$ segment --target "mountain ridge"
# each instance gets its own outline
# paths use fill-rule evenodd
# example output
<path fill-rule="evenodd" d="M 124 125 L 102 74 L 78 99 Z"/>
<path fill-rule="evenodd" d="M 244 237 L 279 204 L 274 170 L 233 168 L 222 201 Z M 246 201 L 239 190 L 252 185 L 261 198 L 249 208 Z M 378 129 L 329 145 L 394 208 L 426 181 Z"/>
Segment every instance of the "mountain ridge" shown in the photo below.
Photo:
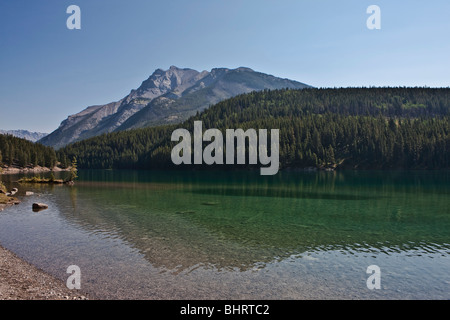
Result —
<path fill-rule="evenodd" d="M 179 68 L 173 65 L 167 70 L 157 69 L 136 89 L 131 90 L 129 94 L 120 100 L 106 104 L 90 106 L 76 114 L 68 116 L 55 131 L 38 141 L 45 145 L 59 148 L 74 142 L 107 133 L 164 124 L 178 123 L 218 102 L 240 94 L 267 89 L 279 89 L 284 88 L 301 89 L 311 87 L 303 83 L 258 72 L 246 67 L 240 67 L 235 69 L 223 68 L 214 68 L 209 71 L 199 71 L 188 68 Z"/>
<path fill-rule="evenodd" d="M 0 134 L 9 134 L 19 138 L 22 138 L 28 140 L 32 142 L 35 142 L 43 138 L 48 135 L 48 133 L 34 132 L 22 129 L 19 129 L 15 130 L 0 130 Z"/>

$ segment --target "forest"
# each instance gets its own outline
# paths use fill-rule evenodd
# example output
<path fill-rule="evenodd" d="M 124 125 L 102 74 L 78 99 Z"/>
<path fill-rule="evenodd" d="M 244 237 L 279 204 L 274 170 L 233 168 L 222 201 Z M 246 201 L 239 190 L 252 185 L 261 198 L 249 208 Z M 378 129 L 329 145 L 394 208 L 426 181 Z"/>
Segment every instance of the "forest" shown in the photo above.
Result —
<path fill-rule="evenodd" d="M 367 88 L 301 89 L 266 90 L 237 96 L 219 103 L 177 125 L 163 126 L 110 133 L 74 143 L 57 151 L 57 157 L 66 161 L 76 156 L 79 168 L 102 169 L 148 169 L 177 167 L 171 161 L 171 150 L 178 142 L 171 142 L 171 133 L 177 128 L 185 128 L 192 133 L 194 120 L 203 121 L 203 129 L 216 128 L 223 132 L 227 129 L 280 129 L 280 168 L 309 168 L 396 169 L 442 169 L 450 167 L 450 88 L 398 88 Z M 206 165 L 191 165 L 196 168 L 210 167 Z M 230 166 L 222 166 L 224 170 Z"/>
<path fill-rule="evenodd" d="M 20 167 L 35 166 L 39 166 L 51 168 L 55 166 L 58 162 L 55 150 L 53 148 L 44 146 L 38 143 L 34 143 L 30 141 L 10 135 L 6 135 L 0 134 L 0 165 L 6 165 L 10 166 L 14 165 Z"/>

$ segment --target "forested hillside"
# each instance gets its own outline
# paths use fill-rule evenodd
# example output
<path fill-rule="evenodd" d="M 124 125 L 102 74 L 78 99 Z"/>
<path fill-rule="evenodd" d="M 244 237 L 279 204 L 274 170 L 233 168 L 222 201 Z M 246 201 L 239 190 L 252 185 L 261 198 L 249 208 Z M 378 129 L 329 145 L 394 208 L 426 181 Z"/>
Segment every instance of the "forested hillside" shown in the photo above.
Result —
<path fill-rule="evenodd" d="M 280 129 L 280 160 L 281 168 L 292 167 L 331 167 L 387 169 L 392 168 L 415 169 L 437 169 L 450 167 L 450 89 L 414 88 L 344 88 L 338 89 L 268 90 L 241 95 L 219 103 L 179 125 L 156 127 L 108 134 L 75 143 L 59 151 L 61 158 L 77 157 L 80 168 L 123 168 L 146 169 L 166 167 L 173 167 L 170 154 L 175 142 L 170 141 L 171 132 L 177 128 L 185 128 L 192 132 L 194 120 L 203 120 L 203 129 L 216 128 L 225 133 L 225 129 Z"/>
<path fill-rule="evenodd" d="M 53 168 L 57 162 L 56 152 L 53 148 L 44 146 L 43 145 L 10 135 L 6 135 L 0 134 L 0 165 L 14 165 L 22 167 L 31 166 L 39 166 Z"/>

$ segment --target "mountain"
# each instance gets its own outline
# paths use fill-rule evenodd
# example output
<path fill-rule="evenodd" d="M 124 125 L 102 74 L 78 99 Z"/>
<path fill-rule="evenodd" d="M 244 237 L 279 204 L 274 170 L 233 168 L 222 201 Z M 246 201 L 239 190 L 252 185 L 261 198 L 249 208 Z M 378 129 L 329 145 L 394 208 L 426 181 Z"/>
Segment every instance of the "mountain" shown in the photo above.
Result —
<path fill-rule="evenodd" d="M 186 68 L 182 69 L 172 66 L 167 70 L 158 69 L 135 90 L 131 90 L 130 94 L 118 101 L 103 105 L 91 106 L 76 114 L 70 116 L 53 132 L 39 141 L 42 144 L 59 148 L 76 141 L 107 133 L 162 124 L 179 123 L 185 120 L 192 115 L 218 102 L 240 94 L 267 89 L 279 89 L 283 88 L 302 89 L 310 86 L 296 81 L 279 78 L 242 67 L 237 69 L 217 68 L 201 72 Z"/>
<path fill-rule="evenodd" d="M 0 130 L 0 134 L 9 134 L 19 138 L 22 138 L 30 141 L 35 142 L 43 138 L 48 135 L 48 133 L 32 132 L 25 130 Z"/>
<path fill-rule="evenodd" d="M 250 69 L 241 67 L 233 70 L 223 68 L 213 69 L 208 73 L 203 73 L 201 78 L 193 85 L 184 90 L 172 91 L 152 100 L 148 105 L 125 121 L 116 131 L 140 128 L 156 125 L 182 122 L 194 114 L 198 111 L 202 111 L 211 105 L 215 104 L 223 100 L 245 93 L 267 89 L 279 89 L 284 88 L 301 89 L 309 87 L 305 84 L 286 79 L 282 79 L 269 75 L 257 72 Z"/>

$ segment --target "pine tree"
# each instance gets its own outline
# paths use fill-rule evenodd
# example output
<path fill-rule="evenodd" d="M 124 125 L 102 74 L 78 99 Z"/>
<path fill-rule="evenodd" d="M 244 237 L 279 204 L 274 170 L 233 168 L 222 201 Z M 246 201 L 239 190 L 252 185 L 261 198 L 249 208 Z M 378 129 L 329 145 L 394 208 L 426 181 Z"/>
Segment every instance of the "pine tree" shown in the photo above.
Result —
<path fill-rule="evenodd" d="M 69 180 L 67 181 L 74 181 L 77 177 L 78 179 L 77 172 L 77 160 L 74 156 L 71 164 Z"/>
<path fill-rule="evenodd" d="M 335 156 L 333 148 L 330 144 L 326 151 L 326 165 L 334 165 L 336 163 L 335 158 Z"/>

